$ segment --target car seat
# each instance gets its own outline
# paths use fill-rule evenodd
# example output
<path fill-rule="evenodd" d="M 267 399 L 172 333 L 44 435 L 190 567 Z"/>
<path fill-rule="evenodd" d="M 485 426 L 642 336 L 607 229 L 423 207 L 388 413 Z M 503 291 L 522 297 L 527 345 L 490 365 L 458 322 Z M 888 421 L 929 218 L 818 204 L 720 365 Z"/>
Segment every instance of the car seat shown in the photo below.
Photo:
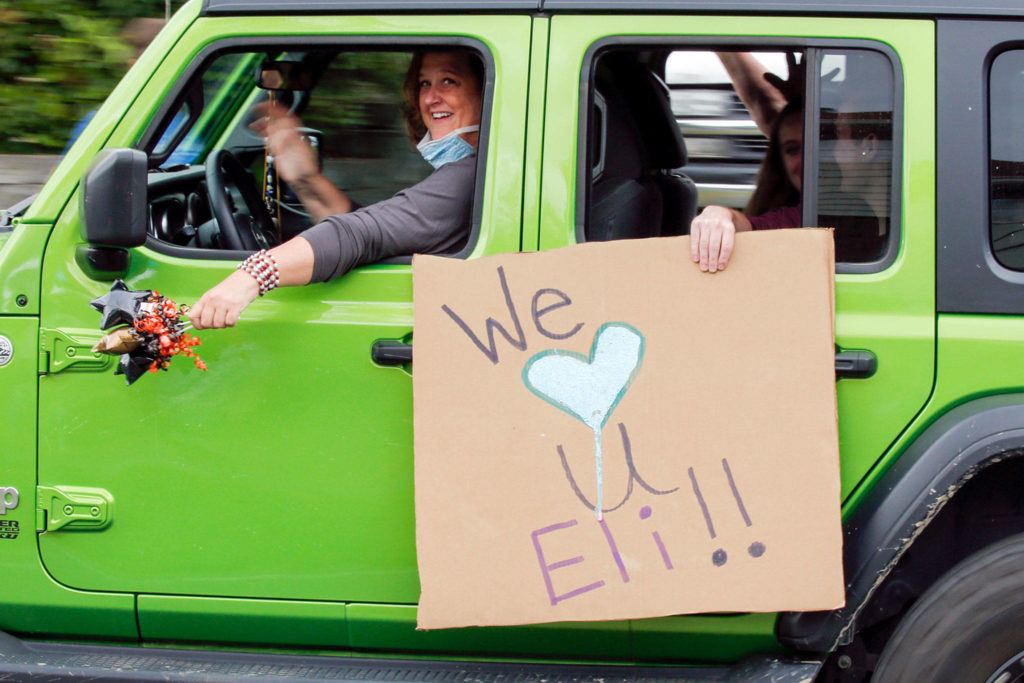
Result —
<path fill-rule="evenodd" d="M 691 179 L 674 170 L 686 164 L 685 145 L 670 106 L 668 87 L 631 53 L 611 53 L 600 58 L 596 67 L 594 98 L 590 128 L 591 201 L 585 236 L 588 241 L 598 241 L 687 234 L 697 207 L 697 187 Z"/>

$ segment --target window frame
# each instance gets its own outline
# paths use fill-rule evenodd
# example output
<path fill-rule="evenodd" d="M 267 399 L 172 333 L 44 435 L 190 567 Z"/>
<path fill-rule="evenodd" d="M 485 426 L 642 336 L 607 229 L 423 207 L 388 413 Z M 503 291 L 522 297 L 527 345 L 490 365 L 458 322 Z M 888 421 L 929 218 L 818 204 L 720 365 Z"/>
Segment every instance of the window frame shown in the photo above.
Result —
<path fill-rule="evenodd" d="M 603 53 L 617 49 L 637 49 L 760 51 L 801 50 L 818 77 L 807 79 L 805 86 L 804 128 L 820 136 L 820 71 L 822 54 L 830 50 L 870 50 L 880 54 L 889 61 L 893 71 L 893 156 L 891 169 L 889 239 L 885 250 L 878 260 L 867 262 L 836 262 L 836 273 L 873 273 L 885 270 L 895 262 L 902 244 L 902 185 L 904 146 L 904 80 L 902 63 L 896 51 L 887 44 L 867 39 L 851 39 L 750 36 L 688 36 L 684 35 L 652 36 L 621 35 L 604 37 L 591 44 L 585 53 L 581 68 L 578 117 L 575 234 L 577 244 L 585 242 L 585 229 L 590 219 L 591 191 L 590 173 L 588 168 L 590 115 L 594 94 L 594 82 L 597 63 Z M 817 181 L 818 145 L 804 144 L 803 175 L 804 196 L 802 221 L 806 226 L 817 223 Z"/>
<path fill-rule="evenodd" d="M 993 84 L 993 70 L 1001 57 L 1015 55 L 1018 64 L 1024 63 L 1024 43 L 1018 44 L 1004 44 L 991 51 L 986 61 L 986 114 L 985 119 L 986 163 L 986 186 L 988 205 L 988 209 L 986 225 L 989 250 L 993 258 L 998 265 L 1012 272 L 1024 274 L 1024 266 L 1016 267 L 1009 265 L 997 255 L 997 251 L 994 239 L 994 179 L 992 171 L 992 163 L 997 160 L 993 157 L 993 122 L 996 100 L 994 94 L 999 86 L 1007 84 Z M 1020 198 L 1019 202 L 1024 203 L 1024 198 Z"/>
<path fill-rule="evenodd" d="M 471 253 L 478 242 L 481 231 L 485 175 L 494 100 L 495 66 L 493 55 L 483 42 L 463 36 L 444 36 L 400 35 L 396 36 L 358 35 L 283 35 L 277 36 L 243 37 L 223 39 L 208 44 L 191 59 L 188 66 L 180 75 L 133 147 L 145 152 L 157 144 L 172 115 L 189 95 L 195 78 L 200 77 L 214 60 L 226 52 L 283 50 L 329 48 L 339 51 L 411 52 L 432 48 L 462 48 L 474 51 L 482 61 L 484 68 L 483 96 L 470 231 L 465 245 L 457 252 L 445 256 L 464 259 Z M 219 260 L 236 261 L 246 258 L 251 252 L 242 250 L 210 249 L 174 245 L 147 234 L 145 247 L 161 254 L 191 260 Z M 411 265 L 412 255 L 384 259 L 377 263 Z M 149 184 L 156 178 L 150 174 Z"/>
<path fill-rule="evenodd" d="M 990 232 L 991 217 L 989 161 L 990 157 L 989 102 L 991 64 L 997 55 L 1009 50 L 1024 48 L 1020 21 L 939 20 L 936 33 L 936 136 L 936 231 L 936 309 L 942 313 L 1024 314 L 1024 273 L 1001 265 L 992 252 Z"/>

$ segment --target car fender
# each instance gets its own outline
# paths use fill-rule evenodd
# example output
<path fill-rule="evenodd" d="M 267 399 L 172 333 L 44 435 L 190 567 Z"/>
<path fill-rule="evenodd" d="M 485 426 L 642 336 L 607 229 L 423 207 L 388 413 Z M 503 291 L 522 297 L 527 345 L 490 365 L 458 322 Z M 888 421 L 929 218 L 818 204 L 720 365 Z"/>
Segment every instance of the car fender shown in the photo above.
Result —
<path fill-rule="evenodd" d="M 799 650 L 825 652 L 850 642 L 856 632 L 858 615 L 904 553 L 959 489 L 982 469 L 1005 459 L 1024 455 L 1024 393 L 1014 393 L 984 397 L 962 404 L 944 414 L 929 426 L 884 473 L 844 523 L 844 574 L 846 581 L 846 606 L 830 611 L 781 613 L 776 626 L 776 635 L 781 643 Z"/>

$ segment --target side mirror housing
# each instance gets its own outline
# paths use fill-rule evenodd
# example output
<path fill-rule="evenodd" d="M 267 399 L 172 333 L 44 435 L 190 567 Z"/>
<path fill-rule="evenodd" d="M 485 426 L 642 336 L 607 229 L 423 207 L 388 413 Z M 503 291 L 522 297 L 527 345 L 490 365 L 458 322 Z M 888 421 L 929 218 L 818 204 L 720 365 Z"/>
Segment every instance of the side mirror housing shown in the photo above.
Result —
<path fill-rule="evenodd" d="M 129 263 L 129 248 L 143 245 L 146 241 L 148 224 L 147 177 L 147 157 L 144 152 L 132 149 L 111 149 L 103 152 L 96 158 L 83 178 L 80 192 L 81 202 L 81 235 L 87 243 L 76 250 L 76 262 L 91 279 L 109 281 L 123 276 L 127 271 Z"/>
<path fill-rule="evenodd" d="M 147 157 L 144 152 L 132 149 L 111 149 L 103 152 L 95 159 L 82 181 L 81 196 L 81 230 L 83 239 L 92 245 L 99 246 L 128 248 L 144 245 L 147 235 Z"/>

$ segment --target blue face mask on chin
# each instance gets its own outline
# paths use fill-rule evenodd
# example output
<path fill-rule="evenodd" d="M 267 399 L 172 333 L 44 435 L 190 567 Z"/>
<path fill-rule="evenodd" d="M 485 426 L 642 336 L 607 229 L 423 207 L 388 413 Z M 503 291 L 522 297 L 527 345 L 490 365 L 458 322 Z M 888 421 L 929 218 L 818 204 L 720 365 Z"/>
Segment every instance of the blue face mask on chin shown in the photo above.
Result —
<path fill-rule="evenodd" d="M 458 134 L 462 133 L 479 131 L 479 125 L 473 125 L 457 129 L 437 140 L 432 140 L 429 131 L 418 144 L 417 148 L 425 160 L 436 169 L 446 164 L 462 159 L 475 153 L 475 148 Z"/>

